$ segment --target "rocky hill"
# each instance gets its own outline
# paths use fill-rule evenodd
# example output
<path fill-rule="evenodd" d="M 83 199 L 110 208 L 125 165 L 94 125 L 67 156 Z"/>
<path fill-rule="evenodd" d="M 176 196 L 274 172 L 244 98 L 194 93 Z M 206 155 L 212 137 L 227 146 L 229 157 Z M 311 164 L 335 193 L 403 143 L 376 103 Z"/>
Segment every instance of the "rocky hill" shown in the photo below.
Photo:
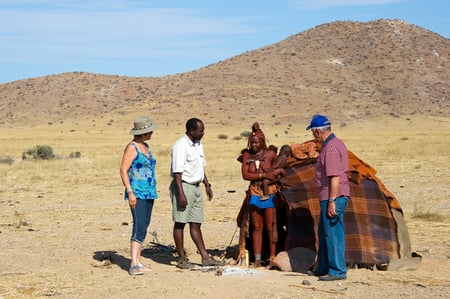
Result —
<path fill-rule="evenodd" d="M 106 113 L 124 117 L 141 109 L 146 115 L 155 115 L 161 123 L 190 116 L 198 116 L 210 122 L 223 125 L 255 119 L 292 122 L 309 118 L 311 114 L 323 113 L 343 123 L 357 118 L 374 118 L 387 115 L 394 117 L 418 114 L 422 115 L 445 116 L 450 115 L 450 40 L 435 33 L 400 20 L 379 20 L 371 22 L 335 22 L 322 25 L 289 37 L 283 41 L 244 53 L 191 72 L 161 77 L 143 77 L 113 76 L 80 72 L 66 73 L 17 81 L 0 85 L 0 125 L 33 124 L 64 121 L 70 119 L 90 118 L 94 119 Z"/>

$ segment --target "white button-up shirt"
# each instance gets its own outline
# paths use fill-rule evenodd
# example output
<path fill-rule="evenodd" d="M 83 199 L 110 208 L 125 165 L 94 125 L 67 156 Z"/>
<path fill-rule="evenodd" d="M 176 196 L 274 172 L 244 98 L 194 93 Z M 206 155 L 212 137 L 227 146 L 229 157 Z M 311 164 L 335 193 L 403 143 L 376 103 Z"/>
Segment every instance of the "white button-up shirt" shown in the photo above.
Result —
<path fill-rule="evenodd" d="M 194 143 L 189 138 L 186 134 L 176 141 L 172 148 L 172 152 L 171 175 L 173 178 L 173 173 L 182 173 L 182 180 L 186 182 L 191 184 L 195 184 L 203 181 L 204 175 L 204 166 L 206 165 L 206 161 L 202 144 L 201 145 L 200 141 Z"/>

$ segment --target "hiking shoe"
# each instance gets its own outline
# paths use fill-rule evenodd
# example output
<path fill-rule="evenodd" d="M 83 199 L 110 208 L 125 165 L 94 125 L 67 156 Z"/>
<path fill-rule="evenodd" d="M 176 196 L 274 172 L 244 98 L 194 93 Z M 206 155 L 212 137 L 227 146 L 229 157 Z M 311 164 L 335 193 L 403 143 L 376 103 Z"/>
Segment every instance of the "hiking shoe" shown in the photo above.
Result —
<path fill-rule="evenodd" d="M 177 263 L 176 267 L 180 269 L 190 269 L 194 268 L 193 264 L 192 264 L 186 259 L 180 259 Z"/>
<path fill-rule="evenodd" d="M 203 261 L 202 262 L 202 266 L 223 266 L 225 263 L 222 261 L 215 260 L 213 257 L 209 257 L 207 260 Z"/>

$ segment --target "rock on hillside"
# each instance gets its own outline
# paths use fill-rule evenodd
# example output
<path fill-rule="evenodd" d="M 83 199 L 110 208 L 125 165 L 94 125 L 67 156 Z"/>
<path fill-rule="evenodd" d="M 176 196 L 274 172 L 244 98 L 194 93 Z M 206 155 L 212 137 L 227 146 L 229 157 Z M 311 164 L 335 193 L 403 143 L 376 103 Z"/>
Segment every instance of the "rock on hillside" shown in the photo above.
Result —
<path fill-rule="evenodd" d="M 161 121 L 179 118 L 185 119 L 187 114 L 199 116 L 211 123 L 248 122 L 249 118 L 264 120 L 273 119 L 291 121 L 307 118 L 312 114 L 322 112 L 341 122 L 357 118 L 369 118 L 385 115 L 450 115 L 450 40 L 427 30 L 400 20 L 379 20 L 371 22 L 335 22 L 322 25 L 289 37 L 281 42 L 245 53 L 191 72 L 155 78 L 112 76 L 75 72 L 17 81 L 0 85 L 0 124 L 9 124 L 25 121 L 31 123 L 47 121 L 55 122 L 85 117 L 92 118 L 111 112 L 121 116 L 142 107 L 157 115 Z"/>

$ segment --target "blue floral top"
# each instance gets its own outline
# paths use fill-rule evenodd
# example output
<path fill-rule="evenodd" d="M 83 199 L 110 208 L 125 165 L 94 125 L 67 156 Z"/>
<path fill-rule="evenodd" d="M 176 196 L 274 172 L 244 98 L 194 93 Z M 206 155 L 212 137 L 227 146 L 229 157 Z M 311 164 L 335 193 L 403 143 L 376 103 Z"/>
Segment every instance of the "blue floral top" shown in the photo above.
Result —
<path fill-rule="evenodd" d="M 155 172 L 156 160 L 153 156 L 147 144 L 144 143 L 147 149 L 148 149 L 149 157 L 148 157 L 140 151 L 135 144 L 133 144 L 136 149 L 137 155 L 133 161 L 128 171 L 128 175 L 130 182 L 131 188 L 136 197 L 137 198 L 145 200 L 148 199 L 157 199 L 158 197 L 156 187 L 156 177 Z M 125 200 L 128 200 L 128 196 L 127 192 L 124 192 L 125 196 Z"/>

